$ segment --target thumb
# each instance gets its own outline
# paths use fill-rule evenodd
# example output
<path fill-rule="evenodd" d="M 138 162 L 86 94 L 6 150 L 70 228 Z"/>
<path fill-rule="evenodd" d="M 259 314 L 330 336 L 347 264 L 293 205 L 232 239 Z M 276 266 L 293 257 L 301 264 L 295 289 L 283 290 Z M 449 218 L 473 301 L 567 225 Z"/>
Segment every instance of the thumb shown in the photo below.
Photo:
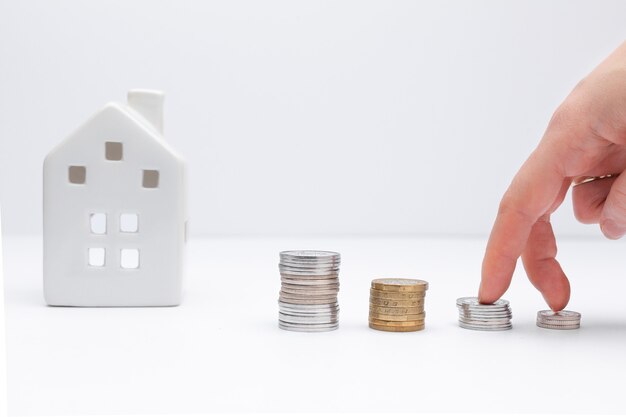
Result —
<path fill-rule="evenodd" d="M 626 234 L 626 175 L 619 175 L 612 185 L 603 207 L 602 213 L 600 217 L 600 227 L 604 235 L 610 239 L 618 239 Z"/>

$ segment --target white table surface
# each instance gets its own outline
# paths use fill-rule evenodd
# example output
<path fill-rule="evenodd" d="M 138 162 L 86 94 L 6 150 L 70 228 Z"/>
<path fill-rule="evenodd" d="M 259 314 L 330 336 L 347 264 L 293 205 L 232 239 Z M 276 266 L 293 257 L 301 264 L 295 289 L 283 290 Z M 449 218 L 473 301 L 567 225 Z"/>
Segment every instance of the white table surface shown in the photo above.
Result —
<path fill-rule="evenodd" d="M 40 238 L 6 238 L 5 248 L 9 407 L 11 415 L 94 413 L 147 413 L 233 411 L 389 411 L 626 412 L 625 388 L 626 362 L 626 243 L 597 240 L 568 240 L 560 243 L 560 259 L 572 281 L 573 293 L 569 308 L 582 313 L 582 329 L 573 331 L 550 331 L 535 327 L 535 311 L 546 308 L 541 297 L 526 280 L 521 265 L 507 295 L 514 313 L 514 330 L 494 333 L 469 331 L 457 327 L 455 298 L 477 292 L 484 239 L 406 238 L 228 238 L 192 239 L 189 245 L 189 264 L 183 305 L 175 308 L 53 308 L 43 305 Z M 304 248 L 341 251 L 340 330 L 307 335 L 277 329 L 278 251 Z M 418 277 L 431 282 L 426 299 L 426 331 L 398 334 L 374 331 L 367 328 L 369 280 L 384 276 Z"/>

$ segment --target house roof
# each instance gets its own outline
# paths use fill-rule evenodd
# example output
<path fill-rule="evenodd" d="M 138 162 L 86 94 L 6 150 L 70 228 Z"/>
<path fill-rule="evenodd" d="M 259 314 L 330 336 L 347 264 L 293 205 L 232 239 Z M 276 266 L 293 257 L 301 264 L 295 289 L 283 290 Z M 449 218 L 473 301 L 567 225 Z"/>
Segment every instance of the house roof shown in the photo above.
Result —
<path fill-rule="evenodd" d="M 51 150 L 46 159 L 51 158 L 60 151 L 78 141 L 83 140 L 84 136 L 93 137 L 93 127 L 97 125 L 100 121 L 106 121 L 106 123 L 122 123 L 129 122 L 140 128 L 142 137 L 151 141 L 146 140 L 146 146 L 157 146 L 179 162 L 184 163 L 183 159 L 164 139 L 154 126 L 149 122 L 138 112 L 126 105 L 114 102 L 108 103 L 74 131 L 64 140 Z"/>

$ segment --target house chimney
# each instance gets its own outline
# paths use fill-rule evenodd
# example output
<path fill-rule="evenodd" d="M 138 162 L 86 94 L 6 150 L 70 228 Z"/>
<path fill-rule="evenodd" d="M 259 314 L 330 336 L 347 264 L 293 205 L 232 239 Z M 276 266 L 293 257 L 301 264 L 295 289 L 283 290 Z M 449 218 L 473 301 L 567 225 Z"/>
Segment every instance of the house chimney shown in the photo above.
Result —
<path fill-rule="evenodd" d="M 162 135 L 163 133 L 163 107 L 164 95 L 162 92 L 154 90 L 144 90 L 137 89 L 133 90 L 130 90 L 127 97 L 128 105 L 142 116 Z"/>

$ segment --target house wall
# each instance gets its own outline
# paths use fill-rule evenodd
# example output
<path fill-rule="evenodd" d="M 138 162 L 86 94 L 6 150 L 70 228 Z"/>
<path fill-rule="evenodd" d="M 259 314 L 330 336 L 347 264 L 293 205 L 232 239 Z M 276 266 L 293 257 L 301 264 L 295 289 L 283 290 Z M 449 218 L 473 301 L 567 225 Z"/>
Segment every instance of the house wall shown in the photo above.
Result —
<path fill-rule="evenodd" d="M 135 305 L 178 304 L 180 295 L 185 207 L 182 163 L 166 151 L 139 127 L 125 117 L 115 107 L 109 107 L 76 132 L 47 159 L 44 170 L 45 180 L 44 282 L 47 301 L 52 304 L 89 305 Z M 122 269 L 120 261 L 121 249 L 139 249 L 140 264 L 138 269 Z M 120 232 L 119 221 L 121 213 L 137 213 L 139 221 L 137 234 Z M 91 213 L 107 213 L 107 233 L 103 235 L 90 233 L 90 217 Z M 120 141 L 123 145 L 123 161 L 110 161 L 105 158 L 105 141 Z M 85 184 L 69 184 L 67 167 L 71 165 L 85 165 L 87 172 Z M 88 248 L 106 248 L 105 266 L 88 266 Z M 159 170 L 159 188 L 142 188 L 142 173 L 144 169 Z"/>

